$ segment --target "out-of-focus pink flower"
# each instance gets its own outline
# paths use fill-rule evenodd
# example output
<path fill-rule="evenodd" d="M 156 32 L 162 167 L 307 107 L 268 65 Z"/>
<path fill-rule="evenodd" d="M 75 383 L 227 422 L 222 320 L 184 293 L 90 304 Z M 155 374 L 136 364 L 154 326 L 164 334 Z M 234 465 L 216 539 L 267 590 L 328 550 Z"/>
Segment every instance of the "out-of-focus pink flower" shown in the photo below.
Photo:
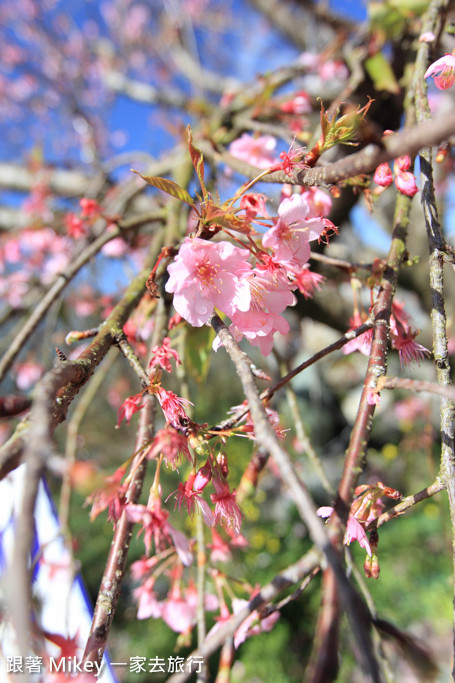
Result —
<path fill-rule="evenodd" d="M 270 135 L 261 136 L 256 138 L 245 132 L 241 137 L 235 140 L 230 144 L 229 151 L 231 155 L 252 165 L 262 169 L 266 169 L 274 163 L 275 159 L 274 152 L 276 145 L 276 139 Z"/>
<path fill-rule="evenodd" d="M 315 289 L 319 290 L 325 279 L 325 277 L 310 270 L 309 265 L 307 264 L 299 271 L 293 273 L 294 281 L 302 295 L 307 299 L 312 297 Z"/>
<path fill-rule="evenodd" d="M 82 198 L 79 203 L 81 208 L 81 216 L 85 218 L 91 218 L 98 215 L 102 214 L 102 208 L 95 200 L 86 198 Z"/>
<path fill-rule="evenodd" d="M 328 193 L 316 187 L 310 187 L 303 190 L 302 197 L 307 201 L 309 208 L 308 218 L 326 216 L 330 213 L 332 206 L 332 199 Z"/>
<path fill-rule="evenodd" d="M 401 193 L 406 195 L 412 197 L 419 191 L 416 184 L 415 176 L 409 171 L 400 171 L 395 177 L 394 182 L 397 188 Z"/>
<path fill-rule="evenodd" d="M 247 260 L 248 252 L 225 241 L 214 243 L 197 238 L 186 238 L 173 263 L 169 265 L 168 270 L 170 276 L 165 288 L 169 292 L 174 293 L 174 306 L 179 314 L 194 326 L 201 326 L 207 322 L 215 306 L 231 317 L 235 310 L 247 311 L 250 303 L 249 285 L 242 276 L 252 269 Z"/>
<path fill-rule="evenodd" d="M 134 414 L 144 407 L 145 407 L 145 403 L 140 403 L 143 399 L 143 391 L 137 394 L 129 397 L 123 402 L 118 411 L 117 427 L 119 427 L 124 418 L 128 424 Z"/>
<path fill-rule="evenodd" d="M 287 100 L 280 104 L 280 110 L 285 113 L 295 115 L 300 115 L 310 113 L 312 109 L 310 96 L 304 91 L 299 91 L 293 95 L 292 99 Z"/>
<path fill-rule="evenodd" d="M 126 469 L 122 466 L 117 469 L 112 475 L 106 478 L 102 486 L 91 494 L 87 499 L 87 503 L 91 503 L 90 519 L 92 520 L 96 518 L 100 512 L 107 508 L 108 510 L 108 521 L 112 521 L 115 525 L 117 523 L 127 502 L 125 497 L 127 486 L 122 484 L 122 480 L 125 475 Z"/>
<path fill-rule="evenodd" d="M 455 56 L 452 54 L 447 54 L 437 60 L 429 66 L 423 78 L 434 77 L 434 81 L 437 88 L 443 90 L 450 88 L 453 84 L 455 80 Z"/>
<path fill-rule="evenodd" d="M 104 245 L 101 250 L 102 254 L 107 257 L 114 258 L 119 258 L 125 255 L 128 250 L 127 244 L 125 242 L 122 237 L 118 237 L 111 240 Z"/>
<path fill-rule="evenodd" d="M 172 372 L 172 367 L 170 361 L 173 357 L 177 365 L 181 365 L 182 363 L 176 350 L 171 347 L 171 341 L 169 337 L 165 337 L 162 342 L 161 346 L 157 345 L 153 347 L 151 351 L 153 356 L 149 364 L 149 369 L 159 366 L 164 370 L 168 372 Z"/>
<path fill-rule="evenodd" d="M 156 552 L 159 552 L 170 546 L 171 540 L 181 561 L 186 566 L 191 566 L 193 559 L 189 544 L 184 534 L 173 527 L 168 521 L 169 512 L 161 508 L 161 500 L 156 497 L 149 500 L 148 506 L 129 504 L 125 507 L 125 515 L 129 521 L 142 524 L 142 528 L 139 533 L 144 532 L 144 544 L 148 555 L 150 552 L 152 541 L 154 541 Z"/>
<path fill-rule="evenodd" d="M 32 360 L 21 363 L 16 363 L 14 367 L 16 374 L 15 382 L 18 388 L 23 391 L 27 391 L 29 389 L 40 379 L 44 372 L 44 368 L 42 364 Z"/>
<path fill-rule="evenodd" d="M 161 616 L 164 622 L 173 630 L 178 633 L 185 633 L 192 627 L 196 614 L 196 609 L 192 606 L 176 592 L 171 591 L 171 595 L 167 600 L 163 601 L 163 604 Z"/>
<path fill-rule="evenodd" d="M 240 208 L 245 210 L 247 219 L 252 220 L 258 215 L 265 217 L 267 216 L 266 202 L 266 198 L 264 194 L 258 193 L 248 193 L 243 195 L 240 202 Z"/>
<path fill-rule="evenodd" d="M 419 42 L 430 43 L 434 41 L 435 39 L 435 35 L 433 32 L 429 31 L 421 34 L 419 38 Z"/>
<path fill-rule="evenodd" d="M 155 581 L 155 577 L 151 577 L 134 590 L 133 594 L 138 604 L 137 618 L 140 620 L 146 619 L 150 617 L 156 618 L 160 618 L 162 614 L 164 603 L 157 600 L 157 595 L 154 590 Z"/>
<path fill-rule="evenodd" d="M 207 545 L 211 550 L 211 562 L 215 563 L 219 562 L 224 563 L 230 560 L 232 557 L 228 541 L 227 543 L 214 528 L 211 528 L 212 539 L 212 543 Z"/>
<path fill-rule="evenodd" d="M 385 187 L 389 186 L 393 181 L 393 175 L 388 163 L 384 162 L 377 167 L 374 176 L 374 182 L 378 185 Z"/>

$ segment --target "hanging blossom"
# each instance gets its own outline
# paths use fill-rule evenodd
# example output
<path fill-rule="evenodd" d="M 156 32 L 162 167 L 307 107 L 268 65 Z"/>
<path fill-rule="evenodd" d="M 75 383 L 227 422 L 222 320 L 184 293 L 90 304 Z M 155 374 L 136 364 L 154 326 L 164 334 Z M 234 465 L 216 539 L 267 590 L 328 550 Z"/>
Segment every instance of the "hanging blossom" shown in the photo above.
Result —
<path fill-rule="evenodd" d="M 174 392 L 166 390 L 162 386 L 157 386 L 155 392 L 167 422 L 172 425 L 176 429 L 181 429 L 183 423 L 187 421 L 188 417 L 184 409 L 184 405 L 187 404 L 194 405 L 188 400 L 177 396 Z"/>
<path fill-rule="evenodd" d="M 165 460 L 167 465 L 175 471 L 179 459 L 182 455 L 191 463 L 191 456 L 188 447 L 188 441 L 187 437 L 171 425 L 169 425 L 157 432 L 150 446 L 147 450 L 147 455 L 148 459 L 153 459 L 161 454 Z"/>
<path fill-rule="evenodd" d="M 419 333 L 419 330 L 413 328 L 409 321 L 409 317 L 404 310 L 404 305 L 396 301 L 392 302 L 392 310 L 390 318 L 390 330 L 391 344 L 392 348 L 398 351 L 401 365 L 408 365 L 413 362 L 420 363 L 420 361 L 431 355 L 428 349 L 414 340 Z M 373 336 L 373 330 L 371 329 L 346 343 L 343 348 L 343 353 L 348 354 L 355 351 L 359 351 L 364 355 L 369 356 L 371 349 L 371 344 Z M 357 309 L 351 319 L 350 332 L 367 320 L 365 314 L 364 318 Z M 369 397 L 369 402 L 379 404 L 378 395 L 374 391 Z"/>
<path fill-rule="evenodd" d="M 211 469 L 210 464 L 208 461 L 204 466 L 200 468 L 198 472 L 193 471 L 185 483 L 179 483 L 177 491 L 169 495 L 174 495 L 176 499 L 175 507 L 181 510 L 182 506 L 185 506 L 191 518 L 194 514 L 196 504 L 201 512 L 205 523 L 209 526 L 213 526 L 215 519 L 213 514 L 207 502 L 202 498 L 201 494 L 203 490 L 209 482 L 211 478 Z"/>
<path fill-rule="evenodd" d="M 162 342 L 161 346 L 159 345 L 154 346 L 151 351 L 153 356 L 149 364 L 149 370 L 155 367 L 159 366 L 164 370 L 168 372 L 172 372 L 171 359 L 174 359 L 177 366 L 182 364 L 178 353 L 175 349 L 171 348 L 171 341 L 169 337 L 165 337 Z"/>
<path fill-rule="evenodd" d="M 348 518 L 344 540 L 344 545 L 349 545 L 352 541 L 356 540 L 362 548 L 366 550 L 368 556 L 371 558 L 373 554 L 371 545 L 365 529 L 370 523 L 378 518 L 383 511 L 384 505 L 381 498 L 385 496 L 395 500 L 401 499 L 401 493 L 395 489 L 386 486 L 381 482 L 377 482 L 376 485 L 361 485 L 357 487 L 354 492 L 356 497 L 351 506 Z M 317 509 L 317 514 L 322 517 L 327 518 L 331 516 L 334 511 L 334 507 L 324 506 Z M 379 574 L 379 567 L 377 564 L 377 575 L 369 574 L 374 578 L 378 578 Z"/>
<path fill-rule="evenodd" d="M 227 480 L 220 475 L 214 474 L 212 481 L 215 490 L 215 494 L 211 494 L 211 500 L 215 505 L 215 515 L 214 524 L 217 525 L 221 524 L 225 529 L 231 529 L 236 536 L 239 535 L 243 515 L 236 501 L 236 492 L 234 489 L 231 493 Z"/>
<path fill-rule="evenodd" d="M 450 88 L 455 83 L 455 56 L 453 51 L 452 54 L 447 54 L 440 58 L 430 65 L 424 75 L 425 79 L 431 76 L 434 78 L 434 82 L 437 88 L 443 90 Z"/>
<path fill-rule="evenodd" d="M 188 541 L 182 532 L 176 529 L 168 522 L 169 512 L 161 508 L 161 501 L 159 497 L 151 497 L 147 505 L 135 504 L 129 503 L 125 508 L 125 514 L 128 521 L 141 524 L 142 528 L 138 531 L 140 535 L 144 531 L 144 543 L 147 554 L 149 555 L 153 541 L 157 553 L 173 544 L 182 562 L 185 566 L 190 566 L 193 560 Z"/>
<path fill-rule="evenodd" d="M 392 314 L 390 320 L 390 331 L 392 348 L 398 350 L 400 359 L 400 365 L 408 365 L 413 362 L 420 364 L 420 361 L 431 355 L 428 349 L 414 340 L 419 333 L 419 329 L 413 329 L 409 321 L 409 316 L 405 313 L 403 304 L 394 301 L 392 305 Z"/>
<path fill-rule="evenodd" d="M 141 402 L 144 398 L 143 393 L 145 392 L 141 392 L 133 396 L 128 397 L 121 405 L 118 411 L 118 417 L 116 427 L 118 428 L 123 420 L 124 418 L 128 424 L 134 414 L 143 408 L 146 404 Z"/>

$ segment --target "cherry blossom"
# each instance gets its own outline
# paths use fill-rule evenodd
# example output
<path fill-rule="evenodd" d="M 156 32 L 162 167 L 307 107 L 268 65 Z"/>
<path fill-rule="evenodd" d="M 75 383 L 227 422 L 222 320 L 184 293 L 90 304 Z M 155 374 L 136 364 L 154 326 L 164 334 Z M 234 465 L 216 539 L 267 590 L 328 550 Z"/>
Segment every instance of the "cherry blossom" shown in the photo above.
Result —
<path fill-rule="evenodd" d="M 175 495 L 176 501 L 175 505 L 180 511 L 184 504 L 191 518 L 194 514 L 196 504 L 199 507 L 205 523 L 209 526 L 213 526 L 215 519 L 213 514 L 207 502 L 202 498 L 201 493 L 210 480 L 211 476 L 210 464 L 206 463 L 197 473 L 193 471 L 185 483 L 179 483 L 177 491 L 170 495 Z"/>
<path fill-rule="evenodd" d="M 309 204 L 303 195 L 295 194 L 288 198 L 284 199 L 281 203 L 278 210 L 279 218 L 275 226 L 268 230 L 263 239 L 263 246 L 273 249 L 276 259 L 285 264 L 291 264 L 295 266 L 303 266 L 308 260 L 310 256 L 310 249 L 309 242 L 319 238 L 325 228 L 324 220 L 319 217 L 310 217 L 310 208 Z"/>
<path fill-rule="evenodd" d="M 178 460 L 182 454 L 191 463 L 191 456 L 188 447 L 188 440 L 186 436 L 170 425 L 158 431 L 155 436 L 150 447 L 147 451 L 147 457 L 150 459 L 156 458 L 161 453 L 167 464 L 176 469 Z"/>
<path fill-rule="evenodd" d="M 371 551 L 368 537 L 363 527 L 353 514 L 349 514 L 344 539 L 344 544 L 349 545 L 353 540 L 357 540 L 360 546 L 365 549 L 368 555 L 371 555 Z M 325 506 L 318 508 L 317 513 L 320 516 L 325 518 L 329 517 L 333 512 L 333 508 L 329 506 Z"/>
<path fill-rule="evenodd" d="M 269 135 L 255 137 L 245 132 L 241 137 L 231 143 L 229 149 L 230 154 L 235 157 L 252 165 L 262 169 L 266 169 L 274 163 L 275 159 L 274 152 L 277 142 L 275 138 Z"/>
<path fill-rule="evenodd" d="M 447 54 L 437 60 L 430 65 L 425 73 L 424 78 L 433 77 L 435 84 L 438 89 L 443 90 L 450 88 L 453 84 L 455 80 L 455 57 L 453 53 L 451 54 Z"/>
<path fill-rule="evenodd" d="M 226 480 L 219 476 L 214 476 L 212 480 L 216 493 L 211 495 L 211 500 L 215 505 L 215 524 L 220 524 L 226 528 L 230 528 L 236 536 L 240 533 L 240 528 L 243 516 L 235 500 L 236 494 L 235 490 L 231 492 L 228 484 Z"/>
<path fill-rule="evenodd" d="M 156 551 L 158 552 L 163 550 L 173 543 L 181 561 L 186 566 L 191 566 L 193 558 L 188 542 L 184 534 L 173 527 L 168 521 L 169 512 L 161 508 L 161 500 L 157 497 L 151 497 L 147 506 L 138 504 L 128 504 L 125 509 L 126 516 L 129 521 L 142 524 L 142 528 L 138 533 L 144 532 L 144 543 L 147 554 L 150 553 L 152 542 L 154 542 Z"/>
<path fill-rule="evenodd" d="M 117 427 L 119 427 L 124 418 L 128 425 L 133 415 L 144 407 L 145 407 L 145 403 L 141 403 L 142 400 L 144 400 L 144 391 L 137 394 L 129 397 L 123 402 L 118 411 Z"/>
<path fill-rule="evenodd" d="M 213 243 L 197 238 L 186 238 L 173 263 L 168 266 L 169 278 L 165 290 L 174 294 L 174 307 L 180 315 L 194 326 L 202 326 L 207 322 L 215 306 L 231 317 L 235 310 L 247 311 L 250 304 L 250 292 L 248 284 L 243 277 L 252 268 L 246 259 L 248 252 L 225 241 Z"/>
<path fill-rule="evenodd" d="M 86 504 L 91 503 L 92 506 L 90 514 L 91 520 L 95 519 L 104 509 L 108 508 L 108 521 L 112 521 L 116 525 L 127 503 L 126 497 L 127 485 L 121 483 L 126 473 L 126 468 L 121 465 L 113 474 L 106 478 L 102 486 L 91 494 L 87 499 Z"/>
<path fill-rule="evenodd" d="M 156 395 L 157 397 L 167 422 L 171 424 L 174 428 L 179 429 L 182 427 L 182 421 L 189 420 L 184 409 L 184 404 L 190 404 L 192 405 L 190 401 L 186 399 L 178 397 L 174 392 L 165 390 L 163 387 L 159 386 L 156 390 Z"/>
<path fill-rule="evenodd" d="M 171 341 L 169 337 L 165 337 L 161 345 L 157 345 L 152 348 L 151 353 L 154 355 L 149 364 L 149 369 L 159 366 L 164 370 L 168 372 L 172 371 L 170 360 L 174 359 L 177 365 L 181 365 L 182 363 L 176 350 L 171 347 Z"/>

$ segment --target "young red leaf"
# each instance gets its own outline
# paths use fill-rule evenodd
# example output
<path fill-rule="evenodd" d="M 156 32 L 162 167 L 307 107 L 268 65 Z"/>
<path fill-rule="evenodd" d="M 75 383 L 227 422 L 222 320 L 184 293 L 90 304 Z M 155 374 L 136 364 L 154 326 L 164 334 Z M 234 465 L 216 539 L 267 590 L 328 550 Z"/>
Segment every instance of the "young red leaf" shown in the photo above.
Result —
<path fill-rule="evenodd" d="M 189 150 L 193 165 L 199 179 L 203 193 L 204 197 L 206 196 L 206 189 L 204 183 L 204 166 L 203 155 L 200 150 L 193 146 L 192 137 L 192 133 L 189 125 L 187 126 L 188 142 Z"/>
<path fill-rule="evenodd" d="M 150 185 L 159 189 L 174 197 L 183 201 L 191 206 L 194 206 L 194 201 L 187 191 L 173 181 L 162 177 L 144 176 L 136 170 L 131 169 L 133 173 L 138 175 L 146 182 Z"/>

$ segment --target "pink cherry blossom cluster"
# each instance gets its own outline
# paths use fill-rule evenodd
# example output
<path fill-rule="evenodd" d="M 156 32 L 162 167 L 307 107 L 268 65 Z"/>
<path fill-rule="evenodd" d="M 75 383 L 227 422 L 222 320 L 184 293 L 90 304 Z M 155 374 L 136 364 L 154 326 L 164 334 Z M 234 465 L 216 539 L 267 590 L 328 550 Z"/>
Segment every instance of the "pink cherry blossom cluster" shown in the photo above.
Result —
<path fill-rule="evenodd" d="M 430 351 L 425 347 L 414 340 L 420 331 L 413 328 L 408 315 L 404 310 L 404 304 L 394 301 L 392 305 L 392 313 L 390 319 L 390 332 L 391 346 L 399 352 L 400 361 L 401 365 L 408 365 L 413 362 L 420 363 L 421 360 L 430 355 Z M 343 353 L 348 354 L 358 350 L 364 355 L 369 356 L 371 350 L 372 330 L 371 329 L 347 343 L 343 348 Z M 351 324 L 349 329 L 352 330 L 361 325 L 366 319 L 366 315 L 363 317 L 357 309 L 351 319 Z"/>
<path fill-rule="evenodd" d="M 295 194 L 282 200 L 278 209 L 278 216 L 262 238 L 262 245 L 238 247 L 227 241 L 210 242 L 196 237 L 186 237 L 173 263 L 168 266 L 169 277 L 165 290 L 174 294 L 174 306 L 178 313 L 193 326 L 201 326 L 208 322 L 215 309 L 231 319 L 230 331 L 238 341 L 244 336 L 265 355 L 269 354 L 273 346 L 275 333 L 287 334 L 290 325 L 281 314 L 296 302 L 294 291 L 298 288 L 307 296 L 311 295 L 314 288 L 319 286 L 322 278 L 309 270 L 310 242 L 323 238 L 327 231 L 336 227 L 324 216 L 331 206 L 331 198 L 320 190 L 312 189 L 301 194 Z M 215 348 L 219 347 L 219 341 L 215 340 Z"/>
<path fill-rule="evenodd" d="M 384 162 L 377 167 L 374 176 L 374 182 L 378 185 L 383 188 L 387 187 L 394 182 L 396 187 L 402 194 L 413 197 L 418 191 L 414 174 L 409 170 L 412 162 L 410 156 L 406 154 L 394 160 L 393 174 L 388 163 Z M 386 134 L 390 134 L 392 131 L 386 131 Z"/>

